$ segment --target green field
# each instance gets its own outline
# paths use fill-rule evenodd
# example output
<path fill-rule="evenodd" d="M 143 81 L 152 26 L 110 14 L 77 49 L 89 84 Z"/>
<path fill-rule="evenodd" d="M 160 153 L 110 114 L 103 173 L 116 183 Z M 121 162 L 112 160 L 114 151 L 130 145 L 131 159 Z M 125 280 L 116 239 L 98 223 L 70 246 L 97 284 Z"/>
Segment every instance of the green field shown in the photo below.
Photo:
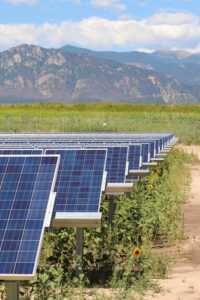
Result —
<path fill-rule="evenodd" d="M 200 143 L 200 105 L 190 105 L 186 104 L 176 105 L 150 104 L 115 104 L 111 103 L 91 104 L 61 104 L 39 103 L 36 104 L 1 105 L 0 109 L 0 132 L 99 132 L 103 131 L 120 132 L 174 132 L 180 139 L 180 141 L 187 143 Z"/>
<path fill-rule="evenodd" d="M 33 117 L 44 118 L 50 117 L 59 118 L 101 118 L 99 119 L 118 118 L 139 119 L 144 118 L 152 120 L 161 120 L 198 121 L 200 116 L 200 105 L 181 104 L 179 105 L 151 104 L 132 104 L 126 103 L 122 104 L 116 103 L 98 103 L 84 104 L 80 103 L 76 104 L 68 104 L 40 103 L 35 104 L 20 104 L 0 105 L 0 117 L 28 117 L 35 118 Z"/>
<path fill-rule="evenodd" d="M 136 299 L 134 295 L 143 294 L 147 290 L 159 291 L 159 286 L 156 279 L 164 277 L 169 269 L 172 261 L 171 257 L 164 256 L 155 251 L 161 247 L 175 244 L 178 239 L 184 238 L 183 231 L 183 218 L 181 207 L 186 201 L 186 197 L 190 181 L 189 170 L 185 163 L 197 160 L 193 154 L 189 156 L 176 149 L 171 151 L 166 160 L 155 169 L 151 171 L 150 176 L 142 178 L 139 183 L 134 184 L 133 192 L 115 198 L 115 206 L 114 228 L 110 227 L 108 220 L 108 200 L 104 195 L 101 204 L 101 210 L 103 214 L 103 224 L 101 228 L 95 229 L 84 229 L 84 255 L 83 264 L 77 263 L 75 250 L 76 246 L 75 232 L 74 228 L 56 229 L 46 232 L 42 249 L 36 278 L 29 282 L 23 280 L 20 284 L 20 299 L 62 300 L 71 299 L 87 299 L 89 295 L 93 299 Z M 200 143 L 200 105 L 164 105 L 152 104 L 148 105 L 116 104 L 78 104 L 70 105 L 45 103 L 47 104 L 38 104 L 6 105 L 0 107 L 0 132 L 55 132 L 86 131 L 90 132 L 101 131 L 129 132 L 142 131 L 174 131 L 181 141 L 189 143 Z M 5 283 L 0 281 L 0 296 L 1 300 L 6 300 Z M 99 295 L 100 287 L 110 291 L 110 296 Z M 139 257 L 133 256 L 136 248 L 142 249 Z M 79 279 L 74 275 L 77 264 L 79 265 Z"/>

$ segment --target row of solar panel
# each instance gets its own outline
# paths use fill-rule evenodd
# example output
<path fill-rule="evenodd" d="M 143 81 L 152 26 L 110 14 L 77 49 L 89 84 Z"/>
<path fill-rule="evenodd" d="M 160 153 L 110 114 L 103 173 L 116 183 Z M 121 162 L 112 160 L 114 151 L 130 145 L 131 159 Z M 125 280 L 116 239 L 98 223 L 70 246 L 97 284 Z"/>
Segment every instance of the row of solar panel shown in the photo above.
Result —
<path fill-rule="evenodd" d="M 99 212 L 100 206 L 101 193 L 105 184 L 105 169 L 107 173 L 106 183 L 113 182 L 123 183 L 127 179 L 131 180 L 133 178 L 127 176 L 127 169 L 140 169 L 142 160 L 147 162 L 152 154 L 150 150 L 151 143 L 155 148 L 156 142 L 152 142 L 115 146 L 106 146 L 99 148 L 99 146 L 93 149 L 78 149 L 74 150 L 64 149 L 25 150 L 15 149 L 8 150 L 2 149 L 0 152 L 0 264 L 0 279 L 30 279 L 35 274 L 39 253 L 41 246 L 45 227 L 49 227 L 54 208 L 56 212 Z M 129 161 L 129 168 L 126 167 Z"/>

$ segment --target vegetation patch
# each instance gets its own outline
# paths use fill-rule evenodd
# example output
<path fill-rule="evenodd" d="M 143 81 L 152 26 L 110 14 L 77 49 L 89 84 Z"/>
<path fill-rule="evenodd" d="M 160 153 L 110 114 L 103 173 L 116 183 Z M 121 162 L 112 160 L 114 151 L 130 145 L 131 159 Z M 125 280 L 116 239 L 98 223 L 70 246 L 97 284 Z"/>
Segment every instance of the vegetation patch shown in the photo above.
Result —
<path fill-rule="evenodd" d="M 174 132 L 177 137 L 179 137 L 181 142 L 186 143 L 200 143 L 200 105 L 182 104 L 177 105 L 151 104 L 146 105 L 142 104 L 120 103 L 92 103 L 88 104 L 80 103 L 72 104 L 39 103 L 35 104 L 24 104 L 0 105 L 0 132 L 79 132 L 168 132 Z"/>
<path fill-rule="evenodd" d="M 172 261 L 170 256 L 159 254 L 156 248 L 174 244 L 177 240 L 183 238 L 183 215 L 180 206 L 186 202 L 186 197 L 190 179 L 189 171 L 185 163 L 195 161 L 195 156 L 186 154 L 181 150 L 175 149 L 169 153 L 165 161 L 152 170 L 150 175 L 141 179 L 140 182 L 134 184 L 133 192 L 115 198 L 115 214 L 112 228 L 109 224 L 108 215 L 108 200 L 104 195 L 101 205 L 103 216 L 103 223 L 101 228 L 84 230 L 84 252 L 83 263 L 77 262 L 75 250 L 76 246 L 75 235 L 75 229 L 71 228 L 65 229 L 55 229 L 45 233 L 45 236 L 36 278 L 30 282 L 25 281 L 21 282 L 21 299 L 39 299 L 43 300 L 58 299 L 112 299 L 113 295 L 118 299 L 136 299 L 138 294 L 144 294 L 146 290 L 152 289 L 156 293 L 159 289 L 156 278 L 163 278 L 170 268 Z M 3 282 L 0 287 L 0 298 L 5 300 L 5 287 Z M 79 269 L 79 278 L 76 277 L 75 272 L 77 265 Z"/>

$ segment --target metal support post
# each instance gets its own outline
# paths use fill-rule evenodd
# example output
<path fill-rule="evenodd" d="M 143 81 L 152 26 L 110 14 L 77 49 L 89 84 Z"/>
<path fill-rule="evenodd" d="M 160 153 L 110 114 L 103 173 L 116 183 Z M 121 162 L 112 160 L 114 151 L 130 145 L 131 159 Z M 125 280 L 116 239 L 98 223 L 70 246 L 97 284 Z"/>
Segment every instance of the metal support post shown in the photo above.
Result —
<path fill-rule="evenodd" d="M 109 203 L 109 209 L 108 213 L 109 219 L 109 226 L 110 224 L 112 228 L 113 226 L 114 215 L 115 209 L 114 198 L 116 197 L 112 196 L 109 196 L 109 201 L 108 199 Z"/>
<path fill-rule="evenodd" d="M 85 229 L 77 227 L 79 228 L 76 228 L 76 253 L 77 261 L 78 265 L 80 262 L 82 265 L 83 259 L 83 250 L 84 234 L 84 230 Z M 79 277 L 79 273 L 78 266 L 77 264 L 76 271 L 76 276 Z"/>
<path fill-rule="evenodd" d="M 7 281 L 6 284 L 6 300 L 19 300 L 19 281 Z"/>

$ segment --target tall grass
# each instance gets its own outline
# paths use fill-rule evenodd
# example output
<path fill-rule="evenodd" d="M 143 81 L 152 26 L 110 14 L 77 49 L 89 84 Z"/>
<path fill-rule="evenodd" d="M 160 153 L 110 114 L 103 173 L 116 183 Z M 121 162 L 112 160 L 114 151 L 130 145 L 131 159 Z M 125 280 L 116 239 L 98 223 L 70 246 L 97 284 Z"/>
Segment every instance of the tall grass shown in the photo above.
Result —
<path fill-rule="evenodd" d="M 117 103 L 69 104 L 38 103 L 34 104 L 4 105 L 0 106 L 0 132 L 105 132 L 174 132 L 179 137 L 181 142 L 190 143 L 200 143 L 200 105 L 190 105 L 186 104 L 176 105 L 150 104 L 131 104 L 127 103 L 121 104 Z"/>
<path fill-rule="evenodd" d="M 144 118 L 154 120 L 181 120 L 183 121 L 188 120 L 192 121 L 199 120 L 200 114 L 200 105 L 196 104 L 191 105 L 187 104 L 174 105 L 154 104 L 137 104 L 123 103 L 125 104 L 117 103 L 96 103 L 86 104 L 80 103 L 72 104 L 40 103 L 35 104 L 20 104 L 0 105 L 0 117 L 7 117 L 11 116 L 18 117 L 52 117 L 87 118 L 132 118 L 137 119 Z"/>

